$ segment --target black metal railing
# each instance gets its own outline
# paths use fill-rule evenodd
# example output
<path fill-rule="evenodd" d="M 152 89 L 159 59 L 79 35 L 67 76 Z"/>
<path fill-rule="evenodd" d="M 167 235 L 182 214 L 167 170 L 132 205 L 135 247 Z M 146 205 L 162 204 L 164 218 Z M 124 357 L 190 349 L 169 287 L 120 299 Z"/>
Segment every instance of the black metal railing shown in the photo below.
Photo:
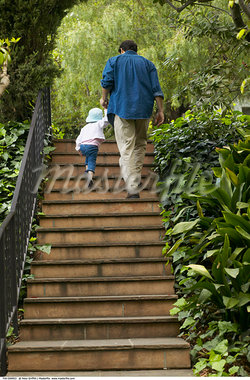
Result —
<path fill-rule="evenodd" d="M 35 211 L 37 194 L 34 190 L 37 186 L 42 169 L 43 159 L 43 152 L 45 136 L 49 131 L 51 124 L 50 93 L 48 88 L 39 92 L 33 115 L 31 124 L 19 173 L 10 211 L 0 227 L 0 376 L 4 376 L 7 372 L 6 349 L 6 335 L 12 322 L 16 335 L 17 333 L 18 325 L 17 321 L 18 299 L 21 286 L 24 267 L 31 229 L 34 211 Z"/>

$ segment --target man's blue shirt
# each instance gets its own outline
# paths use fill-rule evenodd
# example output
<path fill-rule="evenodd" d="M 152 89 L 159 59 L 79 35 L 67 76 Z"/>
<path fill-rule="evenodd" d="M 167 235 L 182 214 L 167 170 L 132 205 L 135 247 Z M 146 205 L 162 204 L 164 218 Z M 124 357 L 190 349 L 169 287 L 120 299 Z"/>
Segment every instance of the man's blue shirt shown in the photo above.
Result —
<path fill-rule="evenodd" d="M 152 114 L 154 102 L 154 97 L 159 96 L 164 97 L 160 86 L 157 71 L 153 63 L 130 49 L 123 54 L 113 57 L 108 60 L 103 72 L 103 77 L 101 81 L 101 86 L 106 89 L 110 89 L 110 99 L 108 109 L 108 114 L 114 114 L 125 119 L 148 119 Z"/>

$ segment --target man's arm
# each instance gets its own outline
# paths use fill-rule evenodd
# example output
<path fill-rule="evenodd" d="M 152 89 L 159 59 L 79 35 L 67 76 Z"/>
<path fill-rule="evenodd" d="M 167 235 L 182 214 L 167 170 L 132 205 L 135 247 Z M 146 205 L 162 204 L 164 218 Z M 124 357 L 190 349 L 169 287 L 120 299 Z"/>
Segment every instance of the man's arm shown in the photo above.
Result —
<path fill-rule="evenodd" d="M 154 122 L 157 127 L 163 124 L 164 120 L 163 103 L 163 98 L 160 96 L 156 96 L 155 98 L 157 105 L 158 111 L 156 115 L 155 120 Z"/>
<path fill-rule="evenodd" d="M 105 109 L 109 108 L 108 107 L 108 95 L 110 92 L 110 90 L 108 89 L 102 88 L 102 96 L 100 100 L 100 105 Z"/>

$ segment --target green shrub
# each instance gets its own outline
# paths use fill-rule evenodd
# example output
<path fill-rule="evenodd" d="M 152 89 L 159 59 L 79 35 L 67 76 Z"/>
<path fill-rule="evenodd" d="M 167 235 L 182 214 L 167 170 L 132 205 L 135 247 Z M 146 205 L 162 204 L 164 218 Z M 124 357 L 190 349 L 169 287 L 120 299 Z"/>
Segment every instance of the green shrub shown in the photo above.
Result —
<path fill-rule="evenodd" d="M 195 193 L 183 195 L 197 204 L 197 217 L 190 220 L 177 223 L 166 232 L 167 237 L 173 237 L 173 245 L 166 244 L 165 251 L 167 257 L 173 256 L 176 277 L 183 297 L 177 301 L 175 309 L 172 310 L 172 314 L 178 312 L 180 319 L 184 319 L 183 328 L 189 328 L 189 339 L 194 338 L 196 342 L 194 355 L 205 348 L 205 354 L 195 365 L 194 369 L 196 374 L 207 368 L 219 376 L 227 374 L 240 374 L 245 372 L 239 365 L 234 365 L 241 354 L 243 362 L 250 341 L 243 337 L 249 327 L 250 297 L 249 291 L 250 255 L 250 204 L 249 200 L 250 192 L 250 132 L 241 131 L 245 137 L 243 141 L 218 149 L 220 166 L 213 169 L 217 179 L 216 183 L 204 183 L 198 187 Z M 226 339 L 220 334 L 218 324 L 221 320 L 238 326 L 234 332 L 234 341 Z M 199 334 L 200 319 L 210 327 L 204 331 L 203 337 L 210 338 L 205 345 Z M 210 328 L 215 321 L 217 327 L 213 329 L 213 334 Z M 218 351 L 218 346 L 223 348 L 223 352 Z M 196 333 L 196 338 L 192 337 L 192 333 Z"/>
<path fill-rule="evenodd" d="M 12 122 L 5 124 L 0 124 L 0 191 L 1 195 L 0 200 L 0 224 L 9 212 L 17 178 L 19 173 L 21 163 L 30 126 L 30 125 L 26 120 L 22 123 Z"/>

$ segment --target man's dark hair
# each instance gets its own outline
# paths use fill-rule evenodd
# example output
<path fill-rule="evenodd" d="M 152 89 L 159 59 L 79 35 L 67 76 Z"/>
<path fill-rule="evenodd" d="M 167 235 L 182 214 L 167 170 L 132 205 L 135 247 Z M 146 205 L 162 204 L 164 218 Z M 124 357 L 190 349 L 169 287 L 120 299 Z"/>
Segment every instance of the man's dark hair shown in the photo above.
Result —
<path fill-rule="evenodd" d="M 121 53 L 121 49 L 123 49 L 125 51 L 129 50 L 133 50 L 133 51 L 137 52 L 137 44 L 132 40 L 127 40 L 123 41 L 120 45 L 118 50 L 120 54 Z"/>

